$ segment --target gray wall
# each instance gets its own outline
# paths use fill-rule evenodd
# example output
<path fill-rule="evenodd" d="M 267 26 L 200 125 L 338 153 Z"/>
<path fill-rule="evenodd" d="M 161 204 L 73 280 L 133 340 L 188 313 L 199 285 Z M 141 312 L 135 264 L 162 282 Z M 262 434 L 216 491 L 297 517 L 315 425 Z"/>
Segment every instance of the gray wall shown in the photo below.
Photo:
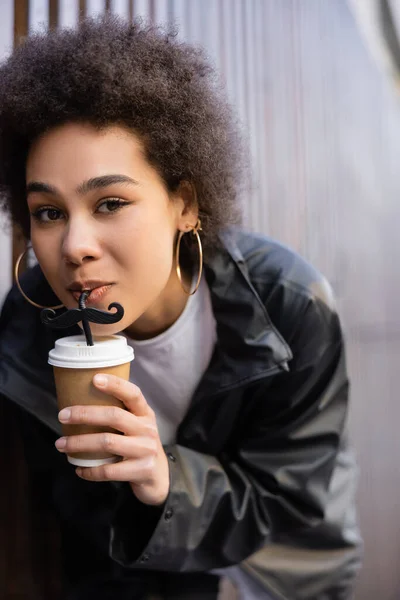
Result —
<path fill-rule="evenodd" d="M 2 213 L 0 213 L 0 307 L 11 282 L 11 232 L 9 224 Z M 2 0 L 0 11 L 0 61 L 9 53 L 12 48 L 13 42 L 13 19 L 14 15 L 13 8 L 13 0 Z"/>

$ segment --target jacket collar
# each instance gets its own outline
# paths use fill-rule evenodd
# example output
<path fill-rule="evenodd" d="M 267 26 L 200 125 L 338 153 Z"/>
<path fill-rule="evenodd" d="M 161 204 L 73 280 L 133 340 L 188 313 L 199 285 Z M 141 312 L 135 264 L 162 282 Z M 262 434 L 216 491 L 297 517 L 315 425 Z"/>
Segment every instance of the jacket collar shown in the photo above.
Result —
<path fill-rule="evenodd" d="M 270 373 L 289 369 L 287 363 L 293 357 L 290 348 L 271 321 L 266 308 L 253 286 L 246 262 L 234 235 L 234 230 L 228 229 L 220 235 L 222 247 L 205 265 L 205 274 L 209 286 L 214 314 L 217 324 L 217 344 L 209 368 L 199 386 L 196 396 L 215 394 L 265 376 Z"/>
<path fill-rule="evenodd" d="M 205 274 L 210 290 L 213 309 L 217 324 L 217 344 L 210 365 L 195 394 L 194 402 L 202 397 L 212 395 L 282 370 L 287 370 L 287 362 L 293 357 L 289 347 L 272 323 L 265 306 L 252 285 L 246 263 L 232 230 L 228 230 L 221 235 L 221 247 L 205 265 Z M 51 367 L 47 363 L 47 356 L 60 332 L 55 333 L 43 328 L 38 317 L 38 310 L 25 303 L 15 287 L 11 293 L 7 311 L 3 310 L 0 323 L 0 392 L 38 418 L 56 432 L 61 433 L 57 417 L 54 380 Z M 51 305 L 55 300 L 39 267 L 35 267 L 24 275 L 24 288 L 35 297 L 45 298 Z M 80 331 L 76 327 L 62 332 L 64 336 L 75 334 Z"/>

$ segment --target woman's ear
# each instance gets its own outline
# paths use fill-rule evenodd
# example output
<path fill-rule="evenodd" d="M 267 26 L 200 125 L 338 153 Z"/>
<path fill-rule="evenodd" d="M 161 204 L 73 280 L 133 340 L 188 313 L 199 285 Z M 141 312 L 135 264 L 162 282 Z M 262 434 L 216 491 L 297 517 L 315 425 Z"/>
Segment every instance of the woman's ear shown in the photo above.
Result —
<path fill-rule="evenodd" d="M 182 181 L 174 195 L 174 199 L 177 205 L 178 211 L 178 229 L 185 231 L 192 229 L 197 223 L 199 212 L 196 190 L 193 184 L 187 181 Z"/>

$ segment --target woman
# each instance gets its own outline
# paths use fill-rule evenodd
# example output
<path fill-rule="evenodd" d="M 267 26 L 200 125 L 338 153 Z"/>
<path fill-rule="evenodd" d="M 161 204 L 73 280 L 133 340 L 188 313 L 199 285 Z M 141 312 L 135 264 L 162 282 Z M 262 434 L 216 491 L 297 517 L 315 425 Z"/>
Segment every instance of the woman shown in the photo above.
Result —
<path fill-rule="evenodd" d="M 346 439 L 347 385 L 342 334 L 329 287 L 320 274 L 293 252 L 271 240 L 231 226 L 237 221 L 237 199 L 245 174 L 235 123 L 202 53 L 153 28 L 107 19 L 84 21 L 76 31 L 61 31 L 33 36 L 20 46 L 0 69 L 0 163 L 3 206 L 31 243 L 39 264 L 24 274 L 16 288 L 6 298 L 0 325 L 2 398 L 16 405 L 29 464 L 49 486 L 62 528 L 66 598 L 146 598 L 155 593 L 164 598 L 216 598 L 220 575 L 232 577 L 244 599 L 348 599 L 359 563 L 359 538 L 353 512 L 354 467 Z M 95 334 L 124 332 L 136 350 L 129 383 L 114 377 L 93 379 L 97 389 L 122 401 L 127 410 L 80 406 L 57 413 L 53 377 L 47 358 L 55 337 L 41 325 L 39 305 L 61 305 L 72 309 L 83 289 L 91 290 L 89 303 L 104 310 L 115 300 L 125 307 L 124 319 L 116 325 L 92 325 Z M 65 452 L 109 450 L 123 458 L 119 463 L 77 470 L 65 460 Z M 110 425 L 125 435 L 90 434 L 60 437 L 60 422 Z"/>

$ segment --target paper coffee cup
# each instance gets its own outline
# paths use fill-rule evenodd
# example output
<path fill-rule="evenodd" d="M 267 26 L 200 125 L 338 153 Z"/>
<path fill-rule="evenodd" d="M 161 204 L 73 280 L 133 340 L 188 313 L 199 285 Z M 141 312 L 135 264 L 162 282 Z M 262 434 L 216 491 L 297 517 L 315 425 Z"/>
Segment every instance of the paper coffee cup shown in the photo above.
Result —
<path fill-rule="evenodd" d="M 92 382 L 94 375 L 98 373 L 112 374 L 129 381 L 130 363 L 134 357 L 133 349 L 128 345 L 125 337 L 120 335 L 93 338 L 94 345 L 89 347 L 83 334 L 61 338 L 55 342 L 55 346 L 49 353 L 48 363 L 53 366 L 57 396 L 59 410 L 76 405 L 116 406 L 125 408 L 122 402 L 102 392 L 95 387 Z M 68 461 L 74 465 L 86 467 L 106 464 L 119 461 L 120 457 L 106 453 L 82 453 L 67 454 Z M 109 427 L 62 424 L 63 435 L 68 436 L 90 433 L 109 432 L 120 433 Z"/>

